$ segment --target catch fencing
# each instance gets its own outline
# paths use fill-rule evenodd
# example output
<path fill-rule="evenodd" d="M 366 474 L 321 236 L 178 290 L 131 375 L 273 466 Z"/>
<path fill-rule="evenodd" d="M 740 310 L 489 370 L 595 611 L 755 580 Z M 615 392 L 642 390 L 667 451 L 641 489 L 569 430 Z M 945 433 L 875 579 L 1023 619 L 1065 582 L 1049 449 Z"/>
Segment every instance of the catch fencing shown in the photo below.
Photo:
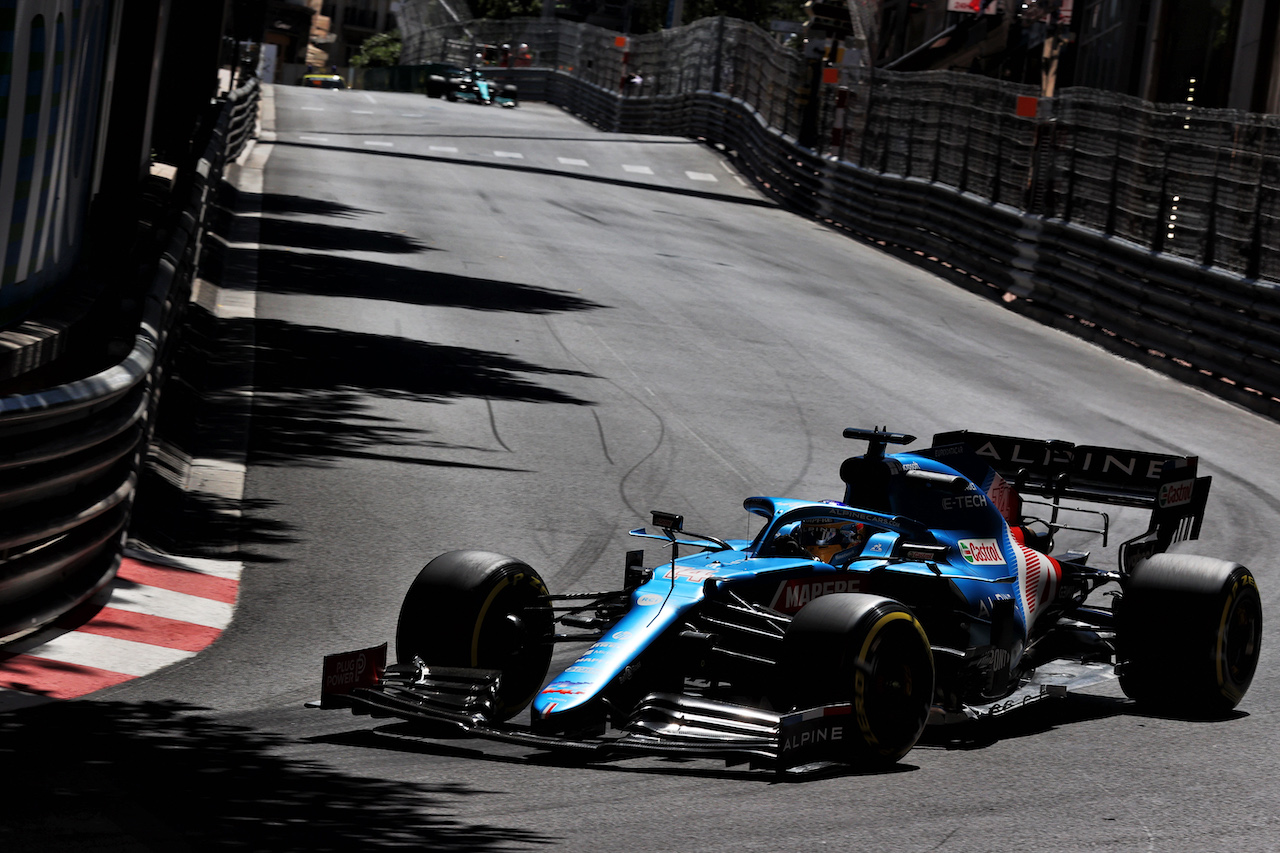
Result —
<path fill-rule="evenodd" d="M 256 120 L 260 86 L 254 79 L 226 97 L 215 128 L 193 175 L 179 177 L 179 183 L 191 189 L 174 221 L 156 224 L 167 235 L 145 294 L 141 323 L 131 350 L 119 363 L 86 378 L 30 394 L 0 397 L 0 444 L 5 451 L 0 461 L 0 643 L 41 628 L 89 598 L 115 576 L 141 460 L 147 445 L 172 330 L 177 328 L 187 304 L 208 217 L 225 165 L 235 159 L 250 139 Z"/>
<path fill-rule="evenodd" d="M 956 72 L 898 73 L 842 66 L 834 83 L 821 83 L 815 67 L 774 34 L 723 16 L 629 39 L 585 24 L 537 19 L 468 22 L 406 30 L 402 62 L 409 66 L 445 60 L 450 44 L 508 45 L 521 60 L 489 71 L 518 83 L 523 98 L 545 98 L 608 130 L 701 137 L 724 148 L 769 192 L 791 207 L 912 256 L 955 281 L 1022 311 L 1275 418 L 1280 411 L 1280 117 L 1152 103 L 1108 92 L 1068 87 L 1049 100 L 1030 87 Z M 370 77 L 363 86 L 394 89 Z"/>

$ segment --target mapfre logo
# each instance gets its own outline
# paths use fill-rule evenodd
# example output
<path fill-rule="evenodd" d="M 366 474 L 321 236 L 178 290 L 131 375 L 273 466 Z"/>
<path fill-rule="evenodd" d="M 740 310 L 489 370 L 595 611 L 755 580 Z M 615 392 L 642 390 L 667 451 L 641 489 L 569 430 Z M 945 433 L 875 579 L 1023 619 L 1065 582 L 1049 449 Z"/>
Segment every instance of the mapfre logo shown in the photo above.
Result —
<path fill-rule="evenodd" d="M 861 577 L 857 575 L 846 575 L 835 578 L 813 578 L 797 579 L 781 582 L 769 606 L 773 609 L 785 613 L 794 613 L 814 599 L 828 594 L 855 592 L 861 591 Z"/>
<path fill-rule="evenodd" d="M 965 539 L 958 542 L 960 553 L 967 563 L 975 565 L 1003 565 L 1005 561 L 998 542 L 994 539 Z"/>
<path fill-rule="evenodd" d="M 1177 482 L 1164 484 L 1160 488 L 1158 496 L 1158 505 L 1163 508 L 1185 505 L 1191 502 L 1194 489 L 1194 480 L 1185 480 Z"/>

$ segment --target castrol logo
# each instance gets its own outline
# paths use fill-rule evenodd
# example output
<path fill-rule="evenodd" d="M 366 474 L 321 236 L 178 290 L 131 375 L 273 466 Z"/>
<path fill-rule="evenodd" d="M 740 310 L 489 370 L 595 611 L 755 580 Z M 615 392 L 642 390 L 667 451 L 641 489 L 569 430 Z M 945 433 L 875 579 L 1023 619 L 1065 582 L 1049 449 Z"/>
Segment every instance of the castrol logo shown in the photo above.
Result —
<path fill-rule="evenodd" d="M 1006 563 L 999 545 L 996 539 L 962 539 L 957 543 L 961 554 L 967 563 L 975 565 L 1000 565 Z"/>
<path fill-rule="evenodd" d="M 1160 488 L 1158 496 L 1158 505 L 1163 508 L 1178 506 L 1190 503 L 1194 488 L 1194 481 L 1190 480 L 1164 484 Z"/>

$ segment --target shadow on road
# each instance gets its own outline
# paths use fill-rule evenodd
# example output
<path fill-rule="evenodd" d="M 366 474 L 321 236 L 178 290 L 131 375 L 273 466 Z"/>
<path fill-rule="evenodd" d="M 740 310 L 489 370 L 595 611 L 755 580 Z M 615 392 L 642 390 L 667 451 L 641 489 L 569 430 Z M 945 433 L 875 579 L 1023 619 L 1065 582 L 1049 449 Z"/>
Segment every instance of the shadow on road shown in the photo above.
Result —
<path fill-rule="evenodd" d="M 1134 712 L 1132 703 L 1125 699 L 1084 694 L 1070 694 L 1058 699 L 1041 702 L 997 718 L 988 718 L 952 725 L 927 727 L 919 745 L 956 749 L 982 749 L 1000 741 L 1040 735 L 1062 727 L 1088 723 Z"/>
<path fill-rule="evenodd" d="M 377 459 L 406 464 L 508 471 L 509 467 L 434 459 L 431 450 L 462 449 L 433 442 L 426 431 L 372 412 L 371 398 L 446 402 L 462 398 L 581 405 L 591 402 L 540 383 L 533 377 L 590 377 L 585 373 L 539 366 L 508 355 L 476 349 L 251 317 L 215 317 L 205 303 L 192 303 L 162 394 L 155 435 L 140 481 L 130 534 L 134 542 L 192 556 L 214 556 L 292 541 L 288 527 L 271 519 L 271 505 L 246 503 L 189 490 L 191 465 L 201 460 L 218 464 L 325 465 L 341 458 Z M 568 293 L 523 284 L 424 271 L 393 264 L 308 250 L 376 252 L 388 256 L 422 255 L 431 248 L 405 235 L 354 228 L 342 222 L 373 212 L 331 201 L 290 195 L 241 193 L 223 184 L 215 229 L 227 239 L 208 241 L 201 265 L 202 276 L 232 294 L 238 289 L 316 297 L 346 297 L 414 305 L 537 314 L 599 309 L 603 306 Z M 257 221 L 262 250 L 242 248 L 229 236 L 236 230 L 235 210 L 256 210 L 269 214 Z M 327 218 L 320 221 L 298 221 L 293 214 Z"/>
<path fill-rule="evenodd" d="M 274 144 L 278 147 L 287 146 L 305 149 L 401 159 L 421 163 L 436 163 L 459 167 L 483 169 L 549 176 L 584 182 L 605 184 L 658 193 L 703 199 L 753 207 L 778 208 L 777 202 L 763 197 L 737 195 L 609 177 L 566 170 L 479 159 L 464 159 L 453 156 L 441 156 L 362 148 L 335 146 L 295 141 L 277 140 Z"/>
<path fill-rule="evenodd" d="M 268 320 L 256 323 L 256 391 L 269 394 L 299 392 L 310 393 L 347 390 L 385 398 L 430 401 L 444 401 L 465 397 L 524 402 L 589 405 L 588 401 L 532 381 L 527 376 L 564 376 L 591 378 L 592 374 L 576 370 L 542 367 L 509 355 L 477 349 L 416 341 L 403 338 Z M 339 419 L 351 412 L 335 412 Z"/>
<path fill-rule="evenodd" d="M 282 752 L 291 743 L 288 738 L 215 721 L 198 708 L 172 701 L 135 704 L 115 702 L 50 704 L 0 715 L 0 760 L 5 817 L 0 827 L 0 846 L 7 851 L 190 851 L 213 850 L 330 851 L 416 849 L 442 851 L 483 851 L 552 844 L 556 839 L 494 824 L 467 823 L 450 817 L 460 799 L 487 793 L 465 785 L 379 780 L 352 774 L 315 761 L 292 758 Z"/>
<path fill-rule="evenodd" d="M 568 753 L 535 751 L 513 755 L 491 741 L 462 734 L 436 733 L 426 737 L 410 723 L 393 723 L 372 729 L 361 729 L 310 738 L 313 742 L 425 755 L 468 759 L 490 763 L 530 766 L 585 768 L 599 772 L 742 781 L 759 784 L 798 783 L 843 777 L 889 775 L 913 772 L 919 768 L 909 762 L 900 762 L 892 766 L 864 769 L 828 763 L 781 773 L 770 767 L 751 768 L 746 763 L 730 766 L 717 759 L 679 756 L 653 757 L 634 756 L 588 757 L 582 753 Z"/>
<path fill-rule="evenodd" d="M 424 430 L 400 425 L 369 412 L 366 396 L 394 399 L 443 402 L 466 397 L 494 400 L 585 405 L 590 402 L 531 380 L 530 375 L 591 376 L 583 372 L 540 367 L 507 355 L 480 350 L 276 321 L 261 321 L 256 324 L 256 390 L 254 395 L 252 461 L 257 464 L 312 464 L 339 457 L 368 456 L 378 446 L 440 449 L 447 446 L 431 442 Z"/>
<path fill-rule="evenodd" d="M 257 195 L 257 204 L 263 214 L 278 215 L 300 214 L 349 218 L 355 218 L 375 211 L 354 207 L 335 201 L 292 195 L 266 193 Z M 251 193 L 236 193 L 229 188 L 225 188 L 226 195 L 238 195 L 240 199 L 247 199 L 255 196 Z"/>
<path fill-rule="evenodd" d="M 428 271 L 348 257 L 303 253 L 265 248 L 258 254 L 262 277 L 258 289 L 266 292 L 327 297 L 345 297 L 394 302 L 411 305 L 536 314 L 597 309 L 605 306 L 567 293 L 523 284 Z"/>
<path fill-rule="evenodd" d="M 300 221 L 275 217 L 264 217 L 261 222 L 260 241 L 265 246 L 286 246 L 304 249 L 322 249 L 328 251 L 358 251 L 394 254 L 414 254 L 433 250 L 425 244 L 415 239 L 400 234 L 352 228 L 325 223 Z"/>

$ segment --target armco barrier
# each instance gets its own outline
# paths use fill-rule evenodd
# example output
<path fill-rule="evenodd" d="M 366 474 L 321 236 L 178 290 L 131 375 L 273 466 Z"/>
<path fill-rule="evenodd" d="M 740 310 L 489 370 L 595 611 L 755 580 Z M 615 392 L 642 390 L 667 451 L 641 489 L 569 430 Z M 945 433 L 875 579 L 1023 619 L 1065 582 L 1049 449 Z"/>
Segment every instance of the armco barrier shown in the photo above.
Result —
<path fill-rule="evenodd" d="M 170 236 L 157 262 L 132 350 L 121 362 L 93 376 L 39 392 L 0 398 L 0 549 L 0 642 L 11 640 L 46 625 L 85 600 L 111 580 L 117 568 L 142 453 L 147 445 L 158 383 L 162 374 L 171 334 L 182 317 L 200 252 L 207 212 L 226 163 L 235 158 L 253 133 L 259 94 L 258 82 L 253 80 L 227 97 L 208 146 L 191 180 L 191 192 L 177 221 L 166 225 Z"/>

